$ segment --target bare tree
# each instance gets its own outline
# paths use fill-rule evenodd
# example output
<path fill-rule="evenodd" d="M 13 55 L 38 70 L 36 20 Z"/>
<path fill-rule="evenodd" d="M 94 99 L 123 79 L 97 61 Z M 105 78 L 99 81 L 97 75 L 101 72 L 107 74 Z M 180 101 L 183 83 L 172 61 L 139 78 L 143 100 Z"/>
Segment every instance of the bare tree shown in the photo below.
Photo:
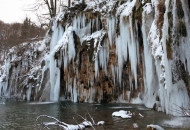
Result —
<path fill-rule="evenodd" d="M 48 26 L 51 19 L 56 16 L 57 10 L 57 1 L 61 1 L 59 0 L 35 0 L 35 3 L 31 4 L 26 7 L 24 8 L 26 8 L 25 11 L 31 11 L 36 15 L 41 26 Z"/>
<path fill-rule="evenodd" d="M 38 19 L 38 20 L 42 26 L 47 26 L 52 18 L 56 16 L 56 14 L 60 11 L 62 11 L 61 8 L 66 6 L 67 3 L 69 7 L 72 0 L 36 0 L 35 3 L 32 4 L 27 6 L 26 9 L 26 11 L 31 11 L 35 13 Z"/>
<path fill-rule="evenodd" d="M 57 0 L 48 0 L 50 1 L 46 0 L 43 0 L 47 6 L 49 11 L 49 14 L 51 18 L 55 17 L 56 13 L 57 4 Z"/>

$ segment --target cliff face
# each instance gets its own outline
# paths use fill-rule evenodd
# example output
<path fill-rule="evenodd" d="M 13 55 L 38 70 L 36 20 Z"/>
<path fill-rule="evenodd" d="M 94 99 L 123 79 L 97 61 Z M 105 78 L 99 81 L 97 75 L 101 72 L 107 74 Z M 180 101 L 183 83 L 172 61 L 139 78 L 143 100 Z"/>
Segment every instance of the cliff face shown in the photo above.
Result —
<path fill-rule="evenodd" d="M 126 1 L 89 1 L 85 3 L 75 2 L 73 6 L 58 14 L 52 21 L 52 25 L 49 34 L 51 37 L 49 49 L 49 53 L 43 58 L 45 54 L 41 56 L 41 66 L 35 71 L 39 77 L 37 81 L 28 82 L 19 89 L 18 83 L 14 85 L 11 84 L 12 80 L 10 75 L 14 67 L 10 64 L 6 72 L 2 72 L 0 87 L 1 96 L 10 96 L 19 93 L 22 98 L 24 92 L 28 100 L 34 100 L 47 101 L 45 100 L 57 101 L 61 98 L 63 100 L 70 100 L 74 102 L 109 102 L 142 103 L 151 108 L 171 114 L 176 115 L 175 110 L 177 106 L 189 107 L 190 83 L 190 58 L 189 47 L 190 37 L 190 12 L 190 2 L 186 0 L 143 0 L 128 0 Z M 13 88 L 22 91 L 11 91 Z M 29 87 L 31 82 L 34 87 Z M 10 63 L 9 59 L 6 63 Z M 15 78 L 19 77 L 16 74 Z"/>
<path fill-rule="evenodd" d="M 45 43 L 46 39 L 44 41 L 28 43 L 24 43 L 14 47 L 9 50 L 8 54 L 3 66 L 1 67 L 0 72 L 0 94 L 2 97 L 11 98 L 21 98 L 25 100 L 35 100 L 34 96 L 38 89 L 37 89 L 41 83 L 42 74 L 41 70 L 41 66 L 44 64 L 40 60 L 46 55 L 47 51 L 47 46 L 46 48 Z"/>

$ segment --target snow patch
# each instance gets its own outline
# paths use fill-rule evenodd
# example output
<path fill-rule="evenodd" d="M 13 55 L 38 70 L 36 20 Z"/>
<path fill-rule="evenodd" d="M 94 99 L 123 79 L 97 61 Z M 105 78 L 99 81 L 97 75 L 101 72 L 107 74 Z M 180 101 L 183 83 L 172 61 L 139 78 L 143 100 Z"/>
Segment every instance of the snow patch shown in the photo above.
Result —
<path fill-rule="evenodd" d="M 157 125 L 149 124 L 151 125 L 147 125 L 147 130 L 149 128 L 154 129 L 155 128 L 157 130 L 165 130 L 163 128 Z"/>
<path fill-rule="evenodd" d="M 120 110 L 120 111 L 113 112 L 112 115 L 113 116 L 124 118 L 131 118 L 132 117 L 132 113 L 129 111 Z"/>

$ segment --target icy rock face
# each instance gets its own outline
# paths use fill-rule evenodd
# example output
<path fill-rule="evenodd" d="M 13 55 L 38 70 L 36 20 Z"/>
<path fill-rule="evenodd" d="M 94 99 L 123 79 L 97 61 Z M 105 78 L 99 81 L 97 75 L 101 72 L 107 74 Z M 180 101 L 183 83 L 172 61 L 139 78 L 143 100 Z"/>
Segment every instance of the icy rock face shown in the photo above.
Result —
<path fill-rule="evenodd" d="M 7 54 L 6 55 L 7 51 L 5 50 L 0 50 L 0 68 L 3 64 L 3 60 L 4 61 Z"/>
<path fill-rule="evenodd" d="M 30 101 L 33 100 L 37 100 L 38 94 L 37 94 L 41 79 L 42 78 L 41 65 L 44 56 L 47 52 L 46 46 L 45 44 L 45 40 L 41 41 L 29 43 L 25 43 L 21 44 L 18 46 L 13 47 L 10 49 L 3 66 L 0 69 L 0 94 L 2 97 L 11 98 L 17 98 Z"/>
<path fill-rule="evenodd" d="M 73 6 L 67 8 L 56 16 L 52 21 L 52 26 L 49 33 L 51 33 L 50 50 L 49 54 L 43 60 L 44 65 L 41 69 L 42 75 L 37 92 L 39 96 L 36 100 L 45 100 L 58 101 L 59 99 L 66 100 L 70 100 L 74 102 L 112 102 L 135 103 L 143 103 L 148 107 L 156 110 L 165 112 L 169 114 L 177 115 L 176 111 L 179 107 L 177 106 L 189 107 L 190 83 L 190 61 L 189 44 L 190 40 L 189 13 L 190 5 L 189 1 L 177 0 L 146 0 L 108 1 L 100 0 L 98 1 L 89 1 L 85 3 L 81 1 L 73 2 Z M 7 89 L 5 84 L 2 88 L 1 93 Z"/>

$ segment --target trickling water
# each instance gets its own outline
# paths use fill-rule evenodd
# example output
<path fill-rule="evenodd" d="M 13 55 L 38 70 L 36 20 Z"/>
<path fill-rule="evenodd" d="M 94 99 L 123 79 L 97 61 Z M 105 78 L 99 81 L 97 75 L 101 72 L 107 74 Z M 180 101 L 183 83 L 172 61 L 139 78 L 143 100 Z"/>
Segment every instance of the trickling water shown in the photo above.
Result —
<path fill-rule="evenodd" d="M 90 114 L 93 118 L 95 122 L 101 121 L 105 121 L 105 124 L 101 126 L 94 126 L 98 130 L 106 130 L 127 129 L 131 129 L 129 130 L 135 129 L 132 124 L 136 123 L 140 129 L 146 129 L 146 125 L 151 124 L 156 124 L 162 126 L 166 130 L 178 129 L 179 130 L 188 130 L 190 127 L 189 122 L 190 118 L 180 117 L 175 117 L 156 112 L 152 110 L 148 109 L 141 105 L 121 104 L 89 104 L 83 103 L 79 104 L 68 102 L 53 103 L 49 102 L 34 103 L 24 102 L 18 102 L 8 101 L 4 104 L 0 104 L 0 130 L 12 130 L 10 129 L 18 130 L 39 130 L 41 127 L 36 124 L 42 123 L 39 121 L 53 121 L 51 120 L 46 120 L 46 118 L 42 118 L 38 121 L 35 119 L 40 115 L 47 115 L 52 116 L 60 120 L 70 124 L 76 124 L 72 117 L 74 117 L 78 122 L 82 121 L 81 118 L 77 117 L 76 113 L 81 115 L 85 117 L 85 114 L 88 110 Z M 120 110 L 125 110 L 130 111 L 136 114 L 135 116 L 130 119 L 124 119 L 117 117 L 112 117 L 112 113 Z M 144 116 L 144 117 L 139 116 L 139 113 Z M 89 130 L 92 130 L 92 128 L 85 128 Z"/>

